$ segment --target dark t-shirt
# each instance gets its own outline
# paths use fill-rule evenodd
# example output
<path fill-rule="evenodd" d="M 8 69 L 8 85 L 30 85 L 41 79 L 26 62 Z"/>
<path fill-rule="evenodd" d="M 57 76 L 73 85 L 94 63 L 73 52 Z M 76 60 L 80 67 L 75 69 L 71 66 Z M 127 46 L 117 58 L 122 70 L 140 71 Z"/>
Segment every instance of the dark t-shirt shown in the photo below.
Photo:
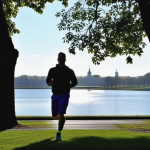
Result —
<path fill-rule="evenodd" d="M 48 75 L 46 81 L 49 86 L 49 82 L 53 81 L 52 90 L 53 94 L 58 95 L 69 94 L 70 92 L 70 88 L 76 86 L 78 82 L 77 83 L 77 79 L 73 70 L 66 66 L 62 67 L 59 67 L 59 65 L 56 65 L 56 67 L 50 69 L 48 73 Z M 71 87 L 70 84 L 70 80 L 71 82 Z"/>

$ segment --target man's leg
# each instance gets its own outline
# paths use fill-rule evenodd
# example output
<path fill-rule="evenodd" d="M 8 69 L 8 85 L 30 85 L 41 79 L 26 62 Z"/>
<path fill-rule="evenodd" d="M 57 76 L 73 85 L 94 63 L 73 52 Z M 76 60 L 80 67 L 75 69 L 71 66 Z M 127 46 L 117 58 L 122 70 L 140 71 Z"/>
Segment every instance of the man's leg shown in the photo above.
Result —
<path fill-rule="evenodd" d="M 65 120 L 64 114 L 66 114 L 66 110 L 68 105 L 69 99 L 69 94 L 67 95 L 62 95 L 59 99 L 59 101 L 58 112 L 56 116 L 53 115 L 55 119 L 59 120 L 58 123 L 58 131 L 56 136 L 56 140 L 62 140 L 61 133 L 61 132 L 63 129 L 65 122 L 66 118 Z"/>
<path fill-rule="evenodd" d="M 58 124 L 58 130 L 60 133 L 63 129 L 65 123 L 66 117 L 65 119 L 64 114 L 60 115 L 58 116 L 60 116 Z"/>
<path fill-rule="evenodd" d="M 54 117 L 56 120 L 60 120 L 58 122 L 58 131 L 61 132 L 64 126 L 65 120 L 66 120 L 64 116 L 64 114 L 60 115 L 58 115 Z"/>
<path fill-rule="evenodd" d="M 58 115 L 53 117 L 54 119 L 59 120 L 60 117 L 59 114 Z"/>
<path fill-rule="evenodd" d="M 64 114 L 60 115 L 58 113 L 58 115 L 54 117 L 54 118 L 58 120 L 58 131 L 56 135 L 56 140 L 59 140 L 57 141 L 62 140 L 61 133 L 62 130 L 65 122 L 65 119 Z"/>

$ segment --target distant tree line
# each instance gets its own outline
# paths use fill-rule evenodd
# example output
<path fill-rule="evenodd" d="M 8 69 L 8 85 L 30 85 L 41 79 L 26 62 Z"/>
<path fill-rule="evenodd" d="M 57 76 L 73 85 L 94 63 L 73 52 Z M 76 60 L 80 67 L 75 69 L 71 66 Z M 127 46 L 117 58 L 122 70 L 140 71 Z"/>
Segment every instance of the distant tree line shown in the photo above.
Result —
<path fill-rule="evenodd" d="M 106 87 L 110 87 L 125 86 L 133 86 L 131 87 L 136 86 L 141 86 L 139 85 L 146 86 L 150 86 L 150 73 L 148 73 L 143 76 L 134 77 L 126 76 L 118 77 L 114 77 L 108 76 L 104 78 L 104 86 Z"/>
<path fill-rule="evenodd" d="M 133 77 L 127 76 L 113 77 L 109 76 L 101 78 L 99 77 L 101 81 L 104 80 L 102 81 L 104 82 L 100 82 L 99 86 L 111 87 L 124 86 L 150 86 L 150 73 L 148 73 L 143 76 Z M 33 76 L 21 75 L 23 76 L 16 77 L 15 80 L 15 86 L 18 87 L 47 87 L 46 81 L 46 77 L 44 76 Z M 85 85 L 84 80 L 88 77 L 77 77 L 79 82 L 77 86 L 83 86 Z M 94 85 L 92 83 L 87 83 L 86 86 L 91 86 L 90 84 L 92 84 L 93 87 Z M 98 77 L 96 74 L 94 77 Z M 98 86 L 97 82 L 96 85 L 97 86 Z M 83 84 L 82 82 L 83 79 Z"/>
<path fill-rule="evenodd" d="M 37 86 L 43 87 L 47 87 L 46 81 L 46 77 L 42 76 L 33 76 L 21 75 L 23 76 L 16 77 L 15 80 L 15 86 L 18 87 L 34 87 L 32 86 L 39 87 Z"/>

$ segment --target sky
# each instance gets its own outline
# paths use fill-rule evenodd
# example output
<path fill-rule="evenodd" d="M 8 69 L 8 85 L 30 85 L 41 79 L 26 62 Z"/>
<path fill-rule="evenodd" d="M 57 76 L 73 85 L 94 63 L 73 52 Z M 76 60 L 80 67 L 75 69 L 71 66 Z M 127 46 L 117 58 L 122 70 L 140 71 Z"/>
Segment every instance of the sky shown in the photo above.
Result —
<path fill-rule="evenodd" d="M 133 59 L 133 64 L 126 64 L 126 56 L 118 56 L 114 58 L 107 58 L 99 65 L 94 65 L 92 62 L 92 54 L 88 54 L 87 48 L 83 52 L 76 49 L 76 55 L 70 54 L 68 51 L 69 44 L 63 43 L 62 39 L 67 32 L 65 31 L 59 31 L 57 25 L 60 21 L 60 18 L 55 17 L 56 12 L 62 11 L 60 9 L 65 9 L 60 2 L 56 0 L 53 4 L 47 3 L 43 14 L 41 15 L 37 13 L 31 9 L 26 7 L 20 9 L 17 17 L 13 20 L 16 24 L 16 26 L 22 33 L 13 35 L 12 39 L 15 47 L 19 52 L 19 56 L 17 61 L 15 73 L 15 77 L 23 75 L 28 75 L 47 76 L 48 72 L 51 67 L 55 67 L 58 62 L 57 61 L 58 53 L 63 51 L 66 55 L 66 65 L 73 69 L 77 77 L 78 76 L 86 76 L 89 69 L 89 66 L 93 76 L 94 75 L 99 75 L 103 77 L 106 76 L 115 76 L 116 68 L 120 76 L 142 76 L 149 72 L 150 72 L 150 44 L 147 37 L 143 39 L 147 46 L 145 47 L 144 52 L 141 57 L 137 56 L 132 57 Z M 67 9 L 73 6 L 73 5 L 76 0 L 71 0 Z"/>

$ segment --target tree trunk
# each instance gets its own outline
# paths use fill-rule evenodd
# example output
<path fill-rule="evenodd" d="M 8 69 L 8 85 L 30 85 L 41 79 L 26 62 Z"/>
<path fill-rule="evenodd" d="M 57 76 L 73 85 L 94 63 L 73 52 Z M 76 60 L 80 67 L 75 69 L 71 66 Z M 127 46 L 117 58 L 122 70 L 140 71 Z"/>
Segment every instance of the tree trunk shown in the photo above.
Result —
<path fill-rule="evenodd" d="M 12 53 L 4 53 L 2 57 L 1 56 L 0 74 L 0 120 L 1 118 L 0 125 L 0 129 L 7 129 L 12 127 L 16 125 L 17 125 L 17 123 L 15 113 L 14 89 L 14 72 L 16 61 L 18 55 L 18 51 L 16 50 L 12 50 Z"/>
<path fill-rule="evenodd" d="M 143 25 L 147 35 L 149 39 L 150 42 L 150 0 L 139 0 L 139 3 L 141 15 L 143 21 Z"/>
<path fill-rule="evenodd" d="M 1 0 L 0 1 L 0 21 L 1 19 L 0 28 L 0 130 L 11 128 L 16 125 L 18 124 L 16 118 L 15 113 L 14 88 L 14 73 L 16 62 L 18 56 L 18 52 L 16 49 L 15 50 L 11 39 L 9 36 L 8 30 L 6 22 L 4 13 L 3 12 L 3 8 Z"/>

